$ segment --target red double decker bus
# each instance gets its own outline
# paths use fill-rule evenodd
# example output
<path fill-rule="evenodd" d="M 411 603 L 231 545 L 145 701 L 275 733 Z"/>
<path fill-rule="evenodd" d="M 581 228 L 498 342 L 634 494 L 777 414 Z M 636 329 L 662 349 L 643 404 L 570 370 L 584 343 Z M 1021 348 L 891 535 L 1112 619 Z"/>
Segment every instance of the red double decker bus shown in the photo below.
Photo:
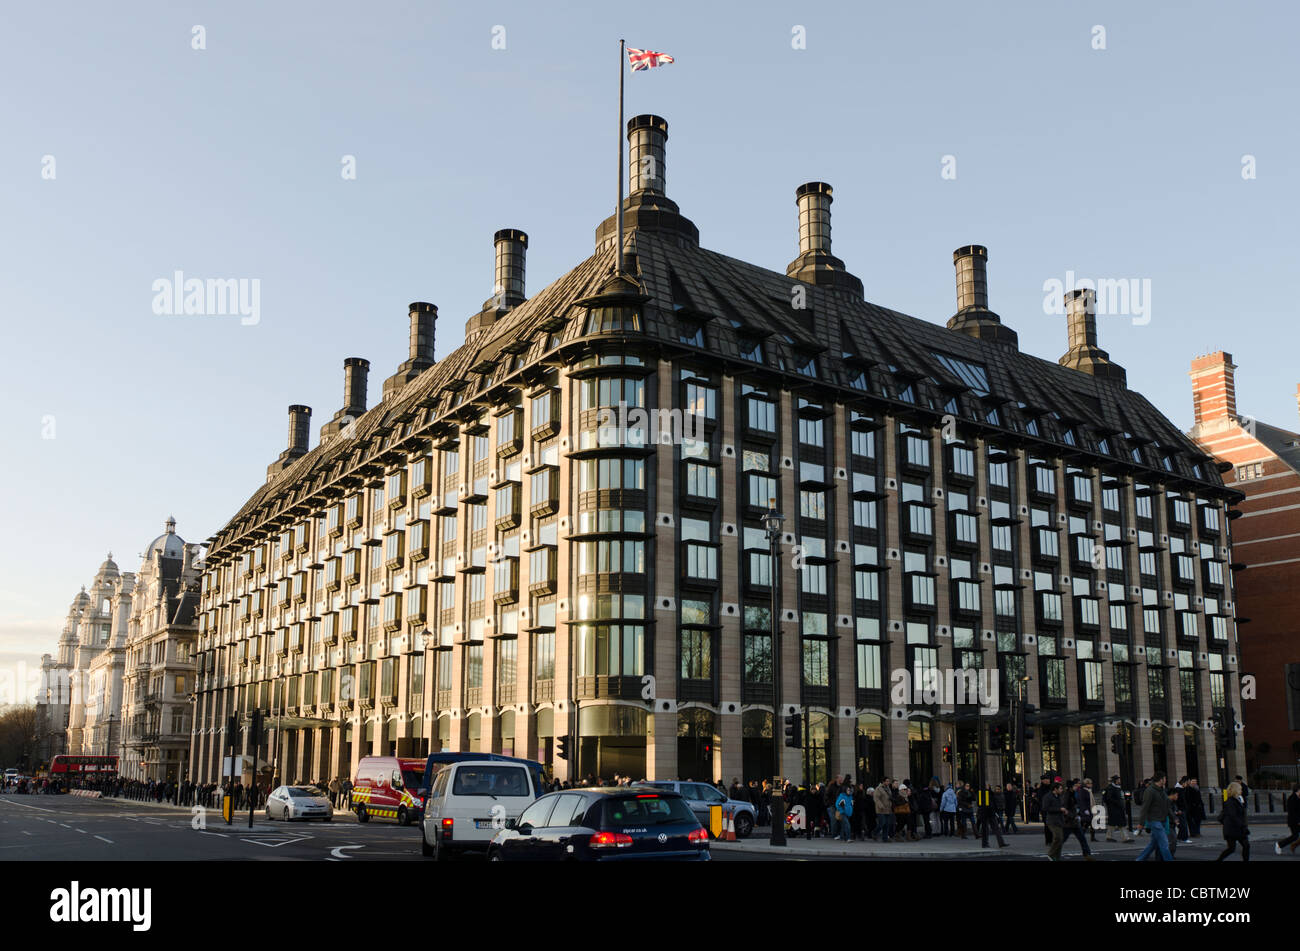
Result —
<path fill-rule="evenodd" d="M 105 756 L 58 754 L 52 758 L 49 771 L 49 778 L 61 780 L 68 785 L 90 779 L 110 779 L 117 776 L 119 756 Z"/>

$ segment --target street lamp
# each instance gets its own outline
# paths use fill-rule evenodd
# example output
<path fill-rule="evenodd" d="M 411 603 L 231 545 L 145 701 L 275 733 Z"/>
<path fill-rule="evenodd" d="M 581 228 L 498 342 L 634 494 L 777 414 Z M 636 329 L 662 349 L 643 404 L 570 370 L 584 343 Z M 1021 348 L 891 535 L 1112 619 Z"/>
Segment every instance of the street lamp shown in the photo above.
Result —
<path fill-rule="evenodd" d="M 762 518 L 769 543 L 770 571 L 770 616 L 772 636 L 773 700 L 772 733 L 774 764 L 770 844 L 774 846 L 785 846 L 785 802 L 781 785 L 782 771 L 782 744 L 780 740 L 781 654 L 779 614 L 779 580 L 780 576 L 778 551 L 784 517 L 776 511 L 776 498 L 769 498 L 769 510 Z"/>

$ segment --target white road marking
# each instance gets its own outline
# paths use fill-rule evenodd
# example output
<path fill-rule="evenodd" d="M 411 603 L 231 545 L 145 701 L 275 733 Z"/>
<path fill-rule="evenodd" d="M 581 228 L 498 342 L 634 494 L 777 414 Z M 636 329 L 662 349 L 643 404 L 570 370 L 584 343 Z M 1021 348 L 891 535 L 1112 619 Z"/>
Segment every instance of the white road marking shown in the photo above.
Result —
<path fill-rule="evenodd" d="M 86 831 L 87 830 L 79 829 L 74 830 L 81 834 L 87 834 Z"/>
<path fill-rule="evenodd" d="M 344 859 L 352 857 L 351 856 L 340 854 L 345 850 L 363 848 L 365 845 L 344 845 L 336 847 L 331 850 L 331 855 L 337 859 Z"/>
<path fill-rule="evenodd" d="M 94 837 L 104 842 L 109 844 L 113 844 L 113 841 L 102 836 L 96 835 Z"/>

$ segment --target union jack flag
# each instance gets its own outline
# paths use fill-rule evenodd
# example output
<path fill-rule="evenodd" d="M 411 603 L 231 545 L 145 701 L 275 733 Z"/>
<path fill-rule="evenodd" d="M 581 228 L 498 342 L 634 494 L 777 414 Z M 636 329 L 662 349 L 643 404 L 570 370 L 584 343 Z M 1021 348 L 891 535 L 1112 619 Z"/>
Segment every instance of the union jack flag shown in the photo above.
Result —
<path fill-rule="evenodd" d="M 644 50 L 628 47 L 627 51 L 632 71 L 639 71 L 662 65 L 673 63 L 674 59 L 669 55 L 653 51 Z"/>

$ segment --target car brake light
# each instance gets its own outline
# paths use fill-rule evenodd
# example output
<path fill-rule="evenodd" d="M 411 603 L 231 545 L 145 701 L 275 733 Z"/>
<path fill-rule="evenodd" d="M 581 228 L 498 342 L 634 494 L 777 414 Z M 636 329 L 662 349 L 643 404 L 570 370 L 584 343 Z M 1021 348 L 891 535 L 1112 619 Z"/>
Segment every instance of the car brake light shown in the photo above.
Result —
<path fill-rule="evenodd" d="M 454 822 L 453 818 L 445 817 L 441 821 L 441 826 L 444 839 L 452 838 L 453 834 L 453 830 Z"/>
<path fill-rule="evenodd" d="M 705 829 L 701 827 L 689 833 L 688 837 L 688 841 L 693 844 L 703 844 L 707 845 L 708 841 L 708 833 Z"/>
<path fill-rule="evenodd" d="M 589 845 L 593 848 L 621 848 L 633 846 L 633 838 L 627 834 L 602 831 L 595 834 L 589 841 Z"/>

